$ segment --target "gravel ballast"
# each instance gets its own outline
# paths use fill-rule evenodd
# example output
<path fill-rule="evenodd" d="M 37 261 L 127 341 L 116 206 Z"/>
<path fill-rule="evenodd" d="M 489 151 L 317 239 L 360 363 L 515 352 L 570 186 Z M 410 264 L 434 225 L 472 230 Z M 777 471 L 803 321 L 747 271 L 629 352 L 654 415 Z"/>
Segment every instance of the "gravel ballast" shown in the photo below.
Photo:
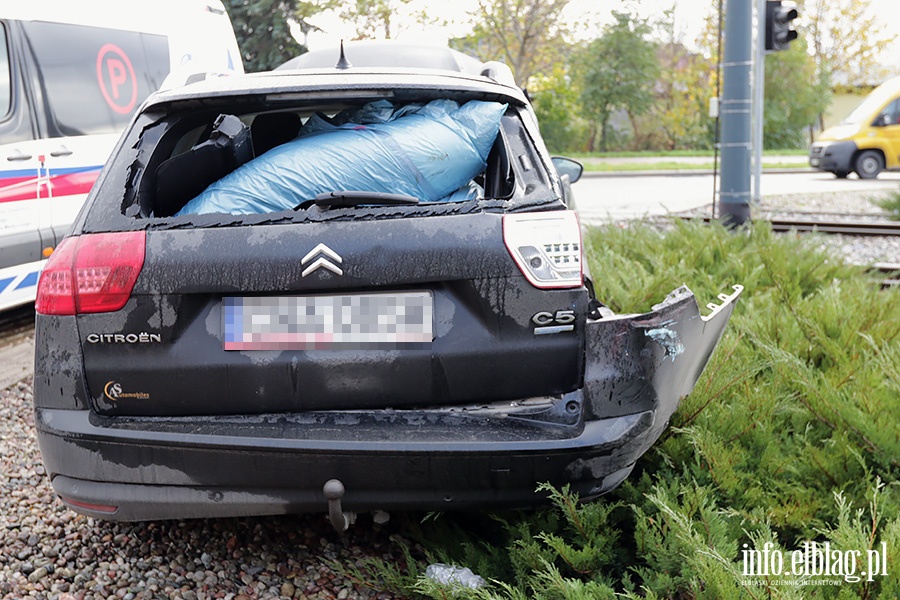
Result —
<path fill-rule="evenodd" d="M 888 213 L 873 201 L 888 198 L 892 192 L 886 191 L 793 195 L 772 197 L 764 199 L 759 212 L 766 218 L 801 218 L 813 220 L 825 220 L 884 221 L 888 220 Z M 900 237 L 880 236 L 856 236 L 816 234 L 817 243 L 820 248 L 842 257 L 849 263 L 864 265 L 871 265 L 877 263 L 900 263 Z"/>
<path fill-rule="evenodd" d="M 893 192 L 883 191 L 859 191 L 811 194 L 799 194 L 763 197 L 760 205 L 752 207 L 752 219 L 798 219 L 816 221 L 863 221 L 876 222 L 889 220 L 888 212 L 873 201 L 886 198 Z M 868 266 L 877 263 L 900 263 L 900 237 L 882 236 L 855 236 L 824 234 L 782 234 L 785 235 L 814 235 L 819 248 L 841 257 L 848 263 Z M 706 207 L 680 214 L 680 216 L 710 216 L 711 208 Z"/>
<path fill-rule="evenodd" d="M 0 392 L 0 482 L 3 488 L 0 515 L 0 599 L 84 600 L 207 599 L 241 600 L 291 598 L 322 599 L 396 598 L 391 594 L 357 586 L 331 568 L 330 563 L 353 564 L 366 556 L 377 556 L 396 564 L 404 561 L 398 545 L 391 541 L 392 525 L 376 525 L 370 515 L 360 515 L 358 523 L 342 535 L 333 530 L 321 514 L 270 517 L 127 523 L 106 522 L 75 514 L 58 501 L 44 472 L 34 433 L 31 383 L 30 378 Z"/>

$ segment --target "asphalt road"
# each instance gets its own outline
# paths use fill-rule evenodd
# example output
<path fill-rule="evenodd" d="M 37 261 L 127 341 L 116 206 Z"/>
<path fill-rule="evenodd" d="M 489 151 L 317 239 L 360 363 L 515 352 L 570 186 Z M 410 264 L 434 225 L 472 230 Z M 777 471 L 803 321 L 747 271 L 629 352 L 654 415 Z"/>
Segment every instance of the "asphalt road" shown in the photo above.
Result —
<path fill-rule="evenodd" d="M 714 189 L 712 174 L 679 173 L 668 175 L 585 176 L 572 187 L 583 223 L 595 223 L 664 214 L 692 209 L 712 203 L 714 191 L 718 191 L 719 178 Z M 860 180 L 853 176 L 844 180 L 839 180 L 829 173 L 813 172 L 793 173 L 764 173 L 761 180 L 762 197 L 798 194 L 806 194 L 894 189 L 900 190 L 900 173 L 882 173 L 876 180 Z"/>

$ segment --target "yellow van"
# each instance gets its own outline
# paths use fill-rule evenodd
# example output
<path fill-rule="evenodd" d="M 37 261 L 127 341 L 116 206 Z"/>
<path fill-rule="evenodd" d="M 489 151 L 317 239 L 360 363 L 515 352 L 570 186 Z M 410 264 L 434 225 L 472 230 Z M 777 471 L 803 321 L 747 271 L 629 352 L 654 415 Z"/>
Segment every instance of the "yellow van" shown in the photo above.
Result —
<path fill-rule="evenodd" d="M 869 94 L 841 123 L 822 132 L 810 147 L 809 158 L 810 165 L 818 170 L 830 172 L 839 178 L 846 178 L 850 172 L 856 172 L 861 179 L 873 179 L 883 170 L 900 169 L 900 77 L 895 77 L 885 82 Z"/>

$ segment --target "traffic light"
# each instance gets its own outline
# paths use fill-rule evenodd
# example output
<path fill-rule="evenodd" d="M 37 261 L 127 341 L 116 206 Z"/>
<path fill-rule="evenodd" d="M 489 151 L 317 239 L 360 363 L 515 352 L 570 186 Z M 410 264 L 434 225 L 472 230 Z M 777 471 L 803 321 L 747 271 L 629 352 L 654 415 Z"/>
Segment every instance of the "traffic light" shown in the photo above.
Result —
<path fill-rule="evenodd" d="M 796 6 L 793 2 L 782 2 L 782 0 L 767 0 L 766 5 L 765 38 L 765 50 L 770 51 L 776 51 L 787 50 L 791 41 L 797 39 L 798 34 L 792 27 L 792 21 L 798 17 L 798 12 Z"/>

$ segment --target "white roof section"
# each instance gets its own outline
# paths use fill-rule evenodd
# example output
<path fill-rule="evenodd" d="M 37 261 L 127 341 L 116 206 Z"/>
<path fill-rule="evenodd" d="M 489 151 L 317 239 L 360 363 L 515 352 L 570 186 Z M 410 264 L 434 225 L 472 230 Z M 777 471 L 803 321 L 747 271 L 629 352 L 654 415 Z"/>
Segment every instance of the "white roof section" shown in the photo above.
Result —
<path fill-rule="evenodd" d="M 180 22 L 190 26 L 193 17 L 199 18 L 205 14 L 221 16 L 227 14 L 221 0 L 155 0 L 151 2 L 132 0 L 32 0 L 0 3 L 0 18 L 28 21 L 41 21 L 82 25 L 151 33 L 166 34 L 178 28 Z"/>
<path fill-rule="evenodd" d="M 171 66 L 173 72 L 189 65 L 192 72 L 232 70 L 243 73 L 243 66 L 230 19 L 221 0 L 154 0 L 150 2 L 142 0 L 20 0 L 0 2 L 0 19 L 69 24 L 168 36 Z"/>

